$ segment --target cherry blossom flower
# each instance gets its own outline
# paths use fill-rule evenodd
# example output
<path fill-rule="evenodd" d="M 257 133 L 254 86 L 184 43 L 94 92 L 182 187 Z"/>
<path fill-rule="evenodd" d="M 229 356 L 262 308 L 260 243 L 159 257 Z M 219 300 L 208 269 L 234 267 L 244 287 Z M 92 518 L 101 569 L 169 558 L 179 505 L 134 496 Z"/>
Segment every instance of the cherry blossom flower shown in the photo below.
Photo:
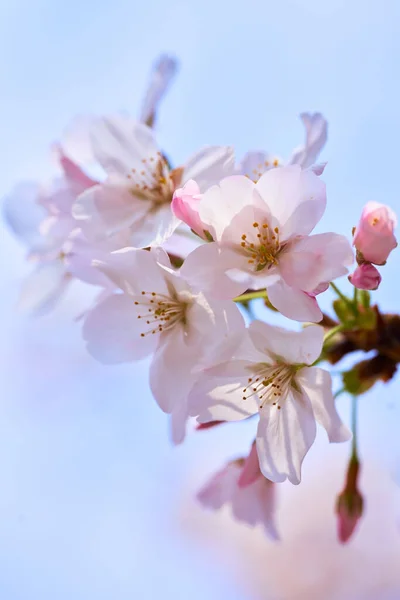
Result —
<path fill-rule="evenodd" d="M 209 289 L 216 297 L 233 298 L 246 290 L 267 288 L 270 301 L 284 316 L 301 321 L 318 321 L 323 317 L 315 298 L 334 279 L 347 273 L 353 258 L 351 247 L 345 237 L 334 233 L 309 235 L 322 216 L 326 203 L 325 184 L 311 171 L 303 170 L 297 165 L 266 172 L 256 183 L 243 176 L 228 177 L 202 195 L 201 201 L 191 205 L 193 210 L 197 210 L 200 224 L 195 226 L 205 232 L 216 242 L 202 245 L 187 257 L 191 272 L 203 289 Z M 189 221 L 193 225 L 193 214 Z"/>
<path fill-rule="evenodd" d="M 321 113 L 302 113 L 300 117 L 305 128 L 306 136 L 305 143 L 294 150 L 292 156 L 288 161 L 284 161 L 278 156 L 260 151 L 254 151 L 247 153 L 239 165 L 237 170 L 238 174 L 245 175 L 255 182 L 268 170 L 287 165 L 291 165 L 295 164 L 301 166 L 303 169 L 310 168 L 318 175 L 322 174 L 325 167 L 325 162 L 317 165 L 314 164 L 318 156 L 325 144 L 327 139 L 327 131 L 328 125 L 326 120 Z"/>
<path fill-rule="evenodd" d="M 235 303 L 217 301 L 192 288 L 186 281 L 187 269 L 184 265 L 179 272 L 173 271 L 167 254 L 160 248 L 149 251 L 138 249 L 127 248 L 112 253 L 103 261 L 95 264 L 123 293 L 113 295 L 98 304 L 87 316 L 84 324 L 83 333 L 89 351 L 95 359 L 107 364 L 113 364 L 138 360 L 154 353 L 150 369 L 150 385 L 153 395 L 163 411 L 172 414 L 172 428 L 174 441 L 179 442 L 183 439 L 187 414 L 186 399 L 196 377 L 192 371 L 205 353 L 210 353 L 214 345 L 228 333 L 244 327 L 244 321 Z"/>
<path fill-rule="evenodd" d="M 358 289 L 371 290 L 376 290 L 379 286 L 381 282 L 381 276 L 379 272 L 373 264 L 369 263 L 363 263 L 357 267 L 353 274 L 348 277 L 349 281 Z"/>
<path fill-rule="evenodd" d="M 280 539 L 275 524 L 275 505 L 276 485 L 262 476 L 259 468 L 257 455 L 254 444 L 248 458 L 238 459 L 230 462 L 221 470 L 214 475 L 211 479 L 197 494 L 197 498 L 204 507 L 214 510 L 219 510 L 225 505 L 230 505 L 234 518 L 251 526 L 262 524 L 268 536 L 274 540 Z M 250 480 L 243 483 L 243 476 L 249 468 L 253 471 L 253 476 Z"/>
<path fill-rule="evenodd" d="M 311 366 L 320 355 L 323 343 L 323 328 L 314 325 L 306 327 L 300 332 L 289 331 L 254 320 L 250 325 L 247 333 L 239 333 L 229 337 L 222 343 L 219 350 L 220 362 L 204 370 L 191 392 L 189 399 L 190 412 L 201 422 L 220 420 L 230 421 L 243 419 L 258 413 L 259 419 L 256 441 L 261 473 L 273 482 L 281 482 L 287 479 L 294 484 L 299 484 L 301 477 L 301 465 L 316 436 L 316 420 L 326 429 L 330 442 L 343 442 L 351 438 L 351 433 L 342 422 L 336 410 L 332 393 L 330 373 L 320 368 Z"/>
<path fill-rule="evenodd" d="M 106 180 L 83 193 L 77 200 L 73 208 L 73 214 L 89 239 L 103 239 L 125 229 L 130 231 L 131 246 L 142 247 L 160 244 L 171 235 L 180 223 L 170 209 L 174 191 L 190 179 L 195 179 L 201 190 L 204 191 L 228 174 L 232 173 L 234 168 L 234 155 L 231 147 L 206 147 L 190 157 L 185 164 L 174 169 L 170 167 L 167 159 L 159 149 L 153 131 L 144 124 L 125 117 L 105 117 L 98 120 L 92 131 L 92 142 L 95 156 L 107 174 Z"/>
<path fill-rule="evenodd" d="M 394 232 L 397 222 L 396 215 L 388 206 L 374 202 L 370 202 L 365 205 L 361 215 L 360 221 L 354 232 L 353 243 L 357 250 L 357 259 L 359 263 L 368 262 L 380 265 L 384 265 L 390 253 L 397 246 L 397 242 Z"/>
<path fill-rule="evenodd" d="M 68 263 L 67 256 L 73 243 L 67 240 L 76 227 L 76 223 L 71 214 L 72 205 L 78 195 L 96 182 L 85 174 L 78 166 L 57 147 L 57 157 L 63 174 L 54 180 L 46 187 L 33 182 L 19 184 L 5 199 L 4 208 L 5 217 L 12 230 L 28 247 L 28 259 L 36 264 L 36 268 L 23 283 L 20 296 L 19 305 L 22 309 L 38 313 L 42 313 L 51 309 L 65 292 L 74 275 L 73 271 Z M 92 255 L 87 262 L 88 268 L 95 250 L 91 250 Z"/>

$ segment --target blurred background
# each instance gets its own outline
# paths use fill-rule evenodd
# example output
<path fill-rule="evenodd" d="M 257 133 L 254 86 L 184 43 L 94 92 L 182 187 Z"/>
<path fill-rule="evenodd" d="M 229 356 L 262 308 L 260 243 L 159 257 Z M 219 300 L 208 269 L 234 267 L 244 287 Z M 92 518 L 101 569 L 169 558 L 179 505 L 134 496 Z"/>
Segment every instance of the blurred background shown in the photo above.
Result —
<path fill-rule="evenodd" d="M 181 448 L 171 448 L 165 419 L 148 391 L 147 363 L 103 368 L 87 355 L 75 318 L 94 293 L 76 284 L 52 314 L 35 320 L 15 310 L 19 287 L 29 270 L 24 249 L 1 222 L 0 227 L 1 276 L 0 281 L 0 600 L 142 600 L 187 598 L 285 600 L 394 600 L 400 598 L 400 514 L 399 383 L 380 385 L 360 399 L 360 449 L 363 462 L 361 489 L 366 499 L 366 514 L 355 537 L 344 548 L 337 543 L 333 500 L 342 487 L 350 447 L 329 445 L 323 433 L 305 461 L 301 486 L 279 485 L 279 524 L 283 541 L 273 544 L 260 532 L 234 522 L 229 515 L 204 513 L 193 498 L 196 490 L 229 459 L 247 453 L 254 430 L 253 422 L 192 434 Z M 329 162 L 324 175 L 328 188 L 328 209 L 320 228 L 350 235 L 364 203 L 370 200 L 386 203 L 399 212 L 398 163 L 400 128 L 398 68 L 400 59 L 400 2 L 385 0 L 379 3 L 338 0 L 227 1 L 95 0 L 0 0 L 0 196 L 6 194 L 20 179 L 47 179 L 53 171 L 48 149 L 76 114 L 125 111 L 137 116 L 151 65 L 161 51 L 171 53 L 181 60 L 181 69 L 161 108 L 157 125 L 161 145 L 176 164 L 204 144 L 233 144 L 239 157 L 249 149 L 265 149 L 285 157 L 304 139 L 299 112 L 320 110 L 329 120 L 329 141 L 320 158 Z M 394 252 L 383 273 L 383 282 L 375 297 L 385 311 L 399 311 L 399 253 Z M 349 401 L 344 397 L 338 402 L 343 417 L 348 419 Z M 330 298 L 326 293 L 321 304 L 329 310 Z"/>

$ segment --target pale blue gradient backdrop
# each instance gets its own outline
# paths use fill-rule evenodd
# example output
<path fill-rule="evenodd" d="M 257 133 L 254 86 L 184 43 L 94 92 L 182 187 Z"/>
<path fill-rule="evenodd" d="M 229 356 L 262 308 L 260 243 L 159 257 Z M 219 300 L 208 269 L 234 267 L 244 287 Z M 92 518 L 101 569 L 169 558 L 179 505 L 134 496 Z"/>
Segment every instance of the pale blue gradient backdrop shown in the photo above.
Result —
<path fill-rule="evenodd" d="M 329 119 L 329 140 L 321 158 L 329 163 L 324 176 L 328 186 L 329 206 L 321 227 L 349 235 L 366 200 L 386 202 L 399 211 L 398 159 L 399 117 L 400 5 L 396 0 L 379 2 L 329 0 L 220 2 L 101 0 L 2 0 L 0 7 L 0 194 L 6 193 L 19 179 L 49 177 L 48 148 L 75 114 L 125 109 L 137 115 L 151 62 L 164 50 L 181 58 L 182 68 L 160 111 L 158 125 L 161 144 L 176 164 L 203 144 L 234 144 L 239 156 L 250 148 L 266 149 L 286 157 L 304 139 L 299 112 L 320 110 Z M 74 315 L 88 302 L 86 293 L 75 287 L 53 315 L 32 321 L 14 310 L 20 282 L 29 269 L 22 249 L 1 223 L 0 335 L 0 587 L 0 600 L 150 600 L 154 598 L 250 598 L 250 592 L 238 587 L 220 555 L 217 560 L 183 534 L 176 522 L 186 481 L 202 483 L 207 474 L 219 468 L 227 457 L 248 449 L 253 426 L 233 426 L 217 435 L 193 436 L 183 448 L 170 448 L 164 415 L 158 410 L 147 388 L 147 364 L 110 368 L 102 367 L 87 356 Z M 361 418 L 361 440 L 365 456 L 385 459 L 386 468 L 395 475 L 398 456 L 399 384 L 392 384 L 364 397 Z M 382 271 L 385 280 L 376 296 L 387 310 L 399 310 L 399 254 Z M 389 588 L 376 598 L 398 598 L 398 588 Z M 345 462 L 347 449 L 334 448 L 329 454 Z M 267 588 L 258 598 L 270 598 Z"/>

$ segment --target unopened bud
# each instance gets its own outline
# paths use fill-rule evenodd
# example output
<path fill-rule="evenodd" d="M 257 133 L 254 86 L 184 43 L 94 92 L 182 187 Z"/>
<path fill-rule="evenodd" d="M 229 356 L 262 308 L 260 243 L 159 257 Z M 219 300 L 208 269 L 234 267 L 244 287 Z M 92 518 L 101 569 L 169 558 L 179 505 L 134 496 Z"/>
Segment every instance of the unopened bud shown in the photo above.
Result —
<path fill-rule="evenodd" d="M 363 513 L 363 498 L 357 487 L 357 482 L 360 468 L 360 464 L 357 458 L 353 456 L 350 460 L 348 468 L 345 487 L 337 499 L 336 505 L 337 523 L 337 528 L 338 538 L 341 543 L 345 543 L 351 538 L 357 527 L 360 519 Z"/>

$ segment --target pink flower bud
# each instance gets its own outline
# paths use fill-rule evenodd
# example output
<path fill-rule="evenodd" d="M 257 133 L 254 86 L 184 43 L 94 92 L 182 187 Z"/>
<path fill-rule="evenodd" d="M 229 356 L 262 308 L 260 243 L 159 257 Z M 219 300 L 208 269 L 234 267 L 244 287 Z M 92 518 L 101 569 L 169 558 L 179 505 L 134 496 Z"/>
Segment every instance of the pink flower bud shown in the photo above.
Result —
<path fill-rule="evenodd" d="M 381 282 L 381 276 L 379 272 L 373 264 L 369 263 L 364 263 L 357 267 L 353 274 L 348 277 L 349 280 L 356 288 L 366 290 L 376 290 L 379 286 Z"/>
<path fill-rule="evenodd" d="M 359 265 L 364 261 L 380 265 L 385 263 L 390 253 L 397 245 L 396 237 L 393 232 L 397 222 L 396 215 L 388 206 L 369 201 L 365 206 L 362 212 L 359 224 L 355 230 L 354 235 L 353 244 L 361 255 L 358 259 Z"/>
<path fill-rule="evenodd" d="M 201 196 L 199 187 L 194 180 L 190 180 L 181 188 L 177 189 L 174 193 L 171 205 L 172 210 L 175 216 L 180 219 L 202 238 L 206 238 L 203 225 L 199 215 L 199 207 Z"/>
<path fill-rule="evenodd" d="M 360 465 L 358 458 L 353 456 L 350 460 L 348 468 L 345 487 L 341 494 L 337 497 L 336 511 L 338 519 L 337 524 L 338 538 L 341 543 L 346 543 L 352 536 L 363 513 L 363 498 L 357 488 L 357 482 Z"/>

